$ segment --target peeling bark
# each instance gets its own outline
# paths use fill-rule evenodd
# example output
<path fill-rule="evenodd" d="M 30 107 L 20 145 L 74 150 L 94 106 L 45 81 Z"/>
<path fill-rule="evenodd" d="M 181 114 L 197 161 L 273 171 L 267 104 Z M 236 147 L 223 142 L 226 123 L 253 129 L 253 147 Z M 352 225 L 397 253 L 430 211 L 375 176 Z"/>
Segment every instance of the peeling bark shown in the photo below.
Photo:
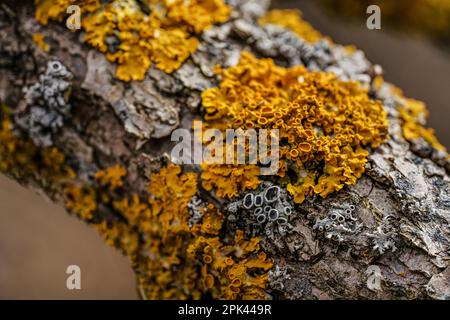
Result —
<path fill-rule="evenodd" d="M 10 106 L 31 106 L 23 90 L 39 83 L 39 75 L 45 72 L 49 61 L 57 60 L 74 75 L 70 80 L 71 94 L 67 101 L 71 107 L 61 126 L 51 132 L 51 144 L 62 151 L 76 172 L 78 180 L 88 182 L 98 170 L 119 164 L 128 169 L 127 184 L 132 192 L 141 193 L 148 182 L 148 177 L 165 163 L 173 145 L 170 139 L 171 132 L 178 127 L 189 128 L 192 120 L 199 112 L 202 90 L 218 84 L 212 68 L 217 64 L 226 67 L 237 64 L 241 50 L 249 50 L 261 57 L 271 57 L 281 66 L 305 65 L 308 69 L 334 72 L 343 80 L 355 80 L 370 89 L 376 68 L 359 52 L 349 56 L 341 46 L 331 47 L 326 43 L 308 44 L 289 31 L 276 26 L 260 26 L 254 21 L 267 10 L 267 1 L 229 0 L 235 9 L 229 22 L 209 29 L 200 37 L 200 48 L 177 71 L 169 75 L 152 67 L 142 82 L 123 83 L 115 78 L 115 66 L 101 54 L 79 41 L 78 34 L 69 32 L 55 22 L 43 28 L 33 18 L 33 4 L 22 5 L 9 1 L 0 5 L 0 100 Z M 403 138 L 401 130 L 402 121 L 395 106 L 395 99 L 386 88 L 371 93 L 374 98 L 382 100 L 389 116 L 389 140 L 370 154 L 366 172 L 358 182 L 326 198 L 314 197 L 295 207 L 289 222 L 291 227 L 287 234 L 270 237 L 257 230 L 257 234 L 262 237 L 262 246 L 273 261 L 267 292 L 275 299 L 334 299 L 338 298 L 425 299 L 450 299 L 450 165 L 447 155 L 434 149 L 421 138 L 410 143 Z M 61 191 L 42 188 L 33 176 L 18 177 L 10 173 L 11 177 L 26 185 L 44 190 L 53 201 L 63 203 Z M 202 201 L 214 201 L 228 216 L 227 228 L 237 228 L 228 209 L 230 204 L 202 190 Z M 381 288 L 372 290 L 367 287 L 368 269 L 373 264 L 381 269 Z M 51 51 L 47 54 L 33 44 L 31 34 L 40 32 L 50 39 Z M 255 233 L 257 226 L 253 216 L 245 216 L 239 225 L 248 234 Z M 100 211 L 104 218 L 111 219 L 116 214 L 109 208 Z M 343 223 L 335 223 L 336 214 L 347 215 Z M 328 221 L 331 229 L 324 229 Z"/>

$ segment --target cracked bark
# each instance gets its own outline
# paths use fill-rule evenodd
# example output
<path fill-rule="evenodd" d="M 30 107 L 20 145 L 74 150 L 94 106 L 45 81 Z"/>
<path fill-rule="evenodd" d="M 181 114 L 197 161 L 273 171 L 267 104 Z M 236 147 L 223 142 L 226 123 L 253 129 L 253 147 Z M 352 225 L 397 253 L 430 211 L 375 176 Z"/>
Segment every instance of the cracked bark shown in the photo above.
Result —
<path fill-rule="evenodd" d="M 58 60 L 72 73 L 70 102 L 71 106 L 70 116 L 53 136 L 53 145 L 62 151 L 76 172 L 78 180 L 88 182 L 96 171 L 118 164 L 128 169 L 127 186 L 137 193 L 145 189 L 150 174 L 162 166 L 173 145 L 170 139 L 170 132 L 177 127 L 188 127 L 201 106 L 201 91 L 218 83 L 212 70 L 216 63 L 225 67 L 237 64 L 241 50 L 248 50 L 262 57 L 271 57 L 282 66 L 305 65 L 312 70 L 324 70 L 339 73 L 341 78 L 360 81 L 364 85 L 370 84 L 374 67 L 361 56 L 347 57 L 338 49 L 311 47 L 286 30 L 274 26 L 262 27 L 255 24 L 255 18 L 266 12 L 266 1 L 230 1 L 235 8 L 230 21 L 205 32 L 200 39 L 201 45 L 198 51 L 187 60 L 180 69 L 169 75 L 152 67 L 142 82 L 123 83 L 115 78 L 115 67 L 100 53 L 80 42 L 79 34 L 68 32 L 62 25 L 54 23 L 42 28 L 34 19 L 33 3 L 7 1 L 0 5 L 0 100 L 13 108 L 25 103 L 23 89 L 39 82 L 39 75 L 45 72 L 48 61 Z M 406 142 L 402 136 L 400 119 L 391 96 L 381 90 L 372 96 L 382 100 L 388 113 L 390 139 L 370 154 L 366 172 L 356 185 L 347 187 L 325 199 L 314 197 L 296 206 L 290 222 L 293 228 L 289 234 L 273 238 L 263 237 L 262 246 L 274 262 L 267 290 L 272 297 L 278 299 L 293 299 L 380 298 L 385 299 L 408 298 L 450 299 L 450 166 L 447 156 L 433 149 L 424 141 Z M 343 205 L 354 206 L 352 213 L 355 222 L 335 235 L 321 231 L 319 223 L 337 211 Z M 57 203 L 63 203 L 62 194 L 39 185 L 38 178 L 31 176 L 20 177 L 10 173 L 10 177 L 31 188 L 37 188 Z M 381 290 L 372 290 L 367 287 L 368 269 L 373 264 L 381 269 Z M 41 32 L 49 39 L 52 50 L 46 54 L 32 43 L 31 34 Z M 204 201 L 213 201 L 221 206 L 224 212 L 226 203 L 203 190 L 201 194 Z M 109 218 L 115 213 L 103 207 L 99 214 Z"/>

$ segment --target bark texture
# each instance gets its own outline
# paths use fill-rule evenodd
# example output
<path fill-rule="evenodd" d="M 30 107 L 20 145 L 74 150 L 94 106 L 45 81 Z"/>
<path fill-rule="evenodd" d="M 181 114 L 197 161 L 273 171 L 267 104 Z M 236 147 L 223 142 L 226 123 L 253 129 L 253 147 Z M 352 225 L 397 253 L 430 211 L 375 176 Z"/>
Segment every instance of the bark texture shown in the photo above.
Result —
<path fill-rule="evenodd" d="M 35 22 L 33 3 L 8 1 L 0 3 L 0 100 L 14 109 L 14 120 L 18 134 L 30 137 L 38 147 L 58 147 L 74 170 L 78 181 L 89 183 L 97 171 L 119 164 L 128 169 L 126 184 L 129 192 L 141 194 L 148 183 L 148 177 L 166 164 L 173 144 L 170 140 L 172 130 L 179 127 L 189 128 L 192 120 L 201 110 L 201 91 L 217 85 L 218 80 L 213 71 L 215 64 L 227 67 L 237 64 L 242 50 L 273 59 L 281 66 L 305 65 L 308 69 L 335 72 L 343 80 L 354 80 L 369 88 L 380 69 L 366 60 L 362 51 L 350 55 L 340 46 L 320 42 L 313 45 L 303 41 L 291 31 L 273 25 L 259 26 L 255 20 L 267 10 L 267 1 L 234 0 L 229 2 L 234 8 L 229 22 L 205 31 L 201 36 L 199 49 L 174 73 L 168 74 L 152 67 L 143 80 L 125 83 L 115 78 L 115 66 L 99 52 L 82 43 L 79 33 L 70 33 L 62 24 L 52 23 L 44 27 Z M 402 120 L 396 107 L 396 97 L 391 94 L 387 84 L 375 91 L 371 89 L 370 96 L 383 102 L 389 118 L 389 139 L 378 149 L 371 151 L 365 173 L 357 182 L 325 198 L 311 197 L 300 205 L 295 205 L 289 221 L 291 227 L 287 232 L 269 236 L 264 232 L 257 233 L 262 239 L 261 246 L 273 262 L 266 291 L 274 299 L 334 299 L 338 298 L 427 299 L 450 299 L 450 165 L 446 153 L 435 149 L 422 138 L 407 142 L 402 135 Z M 55 202 L 64 203 L 62 190 L 42 182 L 42 172 L 34 173 L 16 171 L 5 172 L 18 182 L 42 191 Z M 234 211 L 229 208 L 232 202 L 217 198 L 213 193 L 200 190 L 201 201 L 215 203 L 228 218 Z M 238 223 L 229 217 L 226 230 L 233 230 L 238 227 L 251 234 L 255 228 L 253 218 L 242 214 L 243 219 Z M 33 43 L 31 34 L 43 33 L 52 47 L 50 53 L 44 52 Z M 98 219 L 120 219 L 111 208 L 104 207 L 97 211 Z M 382 281 L 378 289 L 369 284 L 377 277 Z M 42 93 L 41 87 L 52 89 L 48 97 Z M 341 224 L 335 220 L 340 215 L 345 217 Z M 190 168 L 198 173 L 199 167 Z"/>

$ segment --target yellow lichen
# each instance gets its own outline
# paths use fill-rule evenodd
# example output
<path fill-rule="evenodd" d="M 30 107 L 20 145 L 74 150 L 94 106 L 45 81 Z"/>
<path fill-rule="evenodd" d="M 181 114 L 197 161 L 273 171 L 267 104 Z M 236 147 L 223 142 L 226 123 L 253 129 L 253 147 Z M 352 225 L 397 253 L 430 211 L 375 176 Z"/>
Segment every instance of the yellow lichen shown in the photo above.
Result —
<path fill-rule="evenodd" d="M 32 38 L 34 42 L 39 48 L 45 52 L 47 52 L 51 49 L 50 48 L 49 44 L 45 41 L 45 37 L 44 35 L 40 33 L 37 33 L 32 35 Z"/>
<path fill-rule="evenodd" d="M 101 5 L 98 1 L 60 0 L 36 0 L 36 19 L 42 24 L 47 24 L 50 19 L 61 20 L 67 7 L 72 4 L 80 5 L 83 13 L 82 26 L 85 32 L 85 41 L 102 52 L 107 54 L 109 60 L 117 63 L 117 77 L 123 81 L 142 80 L 152 63 L 165 72 L 170 73 L 179 68 L 184 61 L 198 48 L 198 41 L 196 36 L 214 24 L 224 22 L 229 18 L 230 8 L 221 0 L 194 0 L 190 1 L 178 0 L 146 0 L 139 3 L 135 0 L 115 0 Z M 140 5 L 145 6 L 149 13 L 143 12 Z"/>
<path fill-rule="evenodd" d="M 122 185 L 123 171 L 116 167 L 112 170 L 108 170 L 98 175 L 104 185 L 94 186 L 78 184 L 75 179 L 76 175 L 72 168 L 66 163 L 66 158 L 62 152 L 54 147 L 48 148 L 40 148 L 33 144 L 32 141 L 15 134 L 13 130 L 13 125 L 10 118 L 10 110 L 3 105 L 0 109 L 0 171 L 13 176 L 21 181 L 31 181 L 39 183 L 41 187 L 52 195 L 61 188 L 64 190 L 65 205 L 69 211 L 85 221 L 93 224 L 105 237 L 109 243 L 118 247 L 131 256 L 136 250 L 138 243 L 138 236 L 136 232 L 120 221 L 110 222 L 94 217 L 97 210 L 100 196 L 110 189 L 108 188 Z M 98 221 L 93 222 L 94 218 Z"/>
<path fill-rule="evenodd" d="M 93 184 L 80 186 L 75 183 L 68 185 L 65 191 L 67 209 L 95 227 L 105 239 L 107 244 L 117 247 L 129 257 L 133 267 L 137 273 L 140 290 L 146 299 L 197 299 L 207 296 L 219 299 L 241 298 L 250 299 L 267 299 L 264 289 L 268 280 L 268 271 L 272 265 L 260 248 L 258 238 L 245 239 L 241 231 L 237 231 L 233 241 L 224 244 L 219 236 L 225 218 L 214 205 L 210 204 L 203 208 L 201 221 L 194 224 L 190 223 L 189 202 L 197 192 L 197 176 L 194 172 L 182 173 L 181 166 L 171 165 L 152 175 L 148 190 L 150 194 L 148 201 L 138 194 L 124 195 L 123 185 L 126 172 L 121 166 L 115 166 L 98 172 Z M 99 211 L 99 202 L 105 208 L 113 209 L 122 218 L 104 219 Z"/>
<path fill-rule="evenodd" d="M 151 195 L 150 202 L 152 208 L 151 217 L 157 218 L 158 224 L 152 223 L 150 228 L 154 228 L 173 232 L 186 231 L 188 227 L 189 214 L 187 208 L 188 203 L 197 190 L 197 177 L 195 173 L 188 173 L 181 175 L 181 167 L 175 165 L 171 165 L 167 168 L 162 169 L 160 173 L 155 174 L 152 178 L 152 182 L 149 186 L 149 191 Z"/>
<path fill-rule="evenodd" d="M 121 249 L 123 252 L 129 256 L 132 262 L 135 260 L 137 252 L 139 248 L 139 234 L 127 224 L 123 222 L 119 221 L 109 221 L 103 220 L 97 224 L 93 224 L 93 226 L 103 237 L 108 245 Z"/>
<path fill-rule="evenodd" d="M 431 146 L 437 150 L 446 152 L 446 148 L 438 141 L 432 128 L 425 128 L 424 126 L 429 115 L 426 105 L 420 101 L 404 97 L 403 92 L 398 88 L 392 86 L 392 93 L 397 97 L 398 106 L 397 106 L 400 116 L 403 121 L 402 128 L 402 132 L 405 139 L 410 141 L 421 138 L 428 142 Z"/>
<path fill-rule="evenodd" d="M 217 197 L 226 198 L 232 198 L 238 195 L 242 191 L 249 189 L 255 189 L 262 181 L 259 179 L 260 169 L 257 165 L 214 165 L 202 164 L 202 172 L 201 176 L 203 188 L 208 191 L 215 189 Z"/>
<path fill-rule="evenodd" d="M 134 194 L 130 199 L 126 198 L 119 200 L 114 201 L 113 204 L 114 209 L 121 213 L 131 225 L 135 226 L 141 223 L 141 225 L 145 225 L 145 222 L 141 222 L 149 218 L 150 214 L 150 209 L 147 203 L 141 201 L 138 195 Z"/>
<path fill-rule="evenodd" d="M 88 13 L 92 12 L 96 10 L 100 7 L 100 0 L 35 0 L 36 11 L 35 14 L 36 20 L 43 25 L 47 25 L 50 20 L 56 20 L 61 21 L 66 13 L 68 7 L 72 5 L 76 5 L 80 6 L 82 13 Z"/>
<path fill-rule="evenodd" d="M 201 271 L 201 277 L 203 284 L 203 289 L 215 298 L 228 299 L 266 299 L 265 287 L 268 280 L 268 275 L 267 271 L 272 267 L 272 263 L 266 259 L 265 254 L 260 250 L 258 238 L 253 238 L 249 241 L 245 240 L 243 236 L 243 232 L 238 230 L 235 236 L 232 244 L 224 246 L 218 238 L 197 237 L 187 250 L 189 257 L 197 260 L 204 261 Z M 258 270 L 262 273 L 254 273 Z"/>
<path fill-rule="evenodd" d="M 302 173 L 307 176 L 301 177 L 300 176 L 301 181 L 298 185 L 294 185 L 290 184 L 287 187 L 287 191 L 292 195 L 294 202 L 298 203 L 302 203 L 305 199 L 307 195 L 309 195 L 310 191 L 314 189 L 315 183 L 315 176 L 311 173 L 306 174 L 306 171 L 304 171 L 299 173 L 302 174 Z"/>
<path fill-rule="evenodd" d="M 139 236 L 135 226 L 135 222 L 138 216 L 143 213 L 137 196 L 132 196 L 130 200 L 127 197 L 122 200 L 117 200 L 124 184 L 123 180 L 127 171 L 118 165 L 96 173 L 95 180 L 92 184 L 83 184 L 73 180 L 64 188 L 65 204 L 66 208 L 70 213 L 74 214 L 97 229 L 108 245 L 114 246 L 129 256 L 130 260 L 134 262 L 139 246 Z M 99 211 L 101 207 L 116 210 L 123 215 L 124 221 L 110 216 L 106 219 Z M 144 205 L 145 209 L 148 209 L 148 205 Z"/>
<path fill-rule="evenodd" d="M 148 189 L 151 194 L 149 201 L 149 211 L 141 207 L 137 226 L 144 233 L 145 242 L 141 250 L 147 254 L 136 261 L 140 270 L 138 278 L 141 289 L 147 299 L 198 299 L 208 295 L 216 299 L 237 298 L 267 298 L 264 291 L 268 278 L 267 270 L 272 266 L 260 249 L 257 238 L 245 240 L 242 232 L 238 231 L 232 243 L 225 245 L 219 236 L 225 218 L 214 205 L 210 204 L 203 209 L 201 222 L 189 226 L 189 217 L 188 204 L 191 198 L 197 191 L 197 176 L 193 173 L 181 173 L 181 166 L 170 165 L 153 175 Z M 122 212 L 130 212 L 128 205 L 115 207 Z M 134 203 L 139 203 L 135 198 Z"/>
<path fill-rule="evenodd" d="M 99 182 L 102 186 L 106 186 L 107 187 L 112 191 L 123 186 L 123 182 L 122 178 L 126 175 L 126 171 L 122 166 L 118 165 L 105 169 L 104 170 L 100 171 L 95 174 L 95 178 L 97 182 Z"/>
<path fill-rule="evenodd" d="M 288 185 L 288 189 L 300 203 L 307 196 L 313 193 L 319 194 L 324 197 L 346 185 L 354 184 L 364 171 L 368 153 L 364 146 L 378 147 L 387 137 L 387 117 L 381 103 L 370 99 L 365 91 L 357 83 L 340 81 L 333 73 L 309 72 L 303 67 L 284 68 L 276 66 L 271 59 L 257 59 L 249 53 L 243 52 L 239 65 L 225 70 L 218 70 L 221 80 L 219 87 L 208 89 L 202 95 L 205 119 L 209 127 L 217 128 L 268 129 L 280 129 L 280 151 L 281 165 L 279 175 L 283 177 L 281 181 Z M 289 167 L 297 176 L 285 174 Z M 206 186 L 211 189 L 211 183 L 206 180 Z"/>
<path fill-rule="evenodd" d="M 301 11 L 293 9 L 289 9 L 285 10 L 276 9 L 268 12 L 262 17 L 257 21 L 263 25 L 268 24 L 272 24 L 281 26 L 293 32 L 303 39 L 308 42 L 314 43 L 320 40 L 325 38 L 320 32 L 315 29 L 307 22 L 303 20 Z"/>
<path fill-rule="evenodd" d="M 66 188 L 65 193 L 66 199 L 66 207 L 69 211 L 73 213 L 79 217 L 83 220 L 88 221 L 92 219 L 97 208 L 97 204 L 95 192 L 92 188 L 76 186 L 77 185 L 73 185 Z"/>

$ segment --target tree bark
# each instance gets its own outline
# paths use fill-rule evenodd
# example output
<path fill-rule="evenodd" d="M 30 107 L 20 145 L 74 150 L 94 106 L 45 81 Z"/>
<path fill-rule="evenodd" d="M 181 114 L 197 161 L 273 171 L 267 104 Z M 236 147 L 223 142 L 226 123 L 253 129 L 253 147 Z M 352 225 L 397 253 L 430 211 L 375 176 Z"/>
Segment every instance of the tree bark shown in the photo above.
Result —
<path fill-rule="evenodd" d="M 69 32 L 62 24 L 52 23 L 44 27 L 35 22 L 33 2 L 6 1 L 0 5 L 0 100 L 12 109 L 17 134 L 42 148 L 55 147 L 63 153 L 68 164 L 74 170 L 77 182 L 91 184 L 95 172 L 119 164 L 127 168 L 126 185 L 128 194 L 143 194 L 151 175 L 169 162 L 167 156 L 174 144 L 170 139 L 171 132 L 177 127 L 190 128 L 191 121 L 201 111 L 201 91 L 218 84 L 218 80 L 213 71 L 214 65 L 228 67 L 237 63 L 241 51 L 247 50 L 261 57 L 269 57 L 282 66 L 306 65 L 310 70 L 328 70 L 332 67 L 341 69 L 343 80 L 355 80 L 371 85 L 377 69 L 363 57 L 351 58 L 333 51 L 324 58 L 325 49 L 296 40 L 293 32 L 273 26 L 262 27 L 255 22 L 267 9 L 267 1 L 230 0 L 234 7 L 230 20 L 203 33 L 199 48 L 175 73 L 167 74 L 152 66 L 143 81 L 121 82 L 115 76 L 115 66 L 96 50 L 81 42 L 79 33 Z M 371 151 L 365 173 L 357 182 L 325 198 L 313 197 L 296 206 L 290 222 L 293 228 L 287 235 L 271 238 L 261 234 L 261 246 L 273 262 L 266 290 L 270 297 L 277 299 L 365 299 L 450 299 L 450 164 L 446 153 L 437 151 L 422 138 L 407 142 L 402 135 L 402 120 L 389 92 L 381 89 L 370 93 L 372 97 L 383 101 L 389 117 L 389 139 L 379 148 Z M 61 104 L 71 106 L 62 116 L 62 124 L 48 131 L 30 131 L 28 124 L 21 124 L 31 103 L 37 103 L 24 89 L 42 83 L 41 74 L 45 74 L 65 88 L 59 97 Z M 38 162 L 36 171 L 9 169 L 4 174 L 29 187 L 37 189 L 57 203 L 65 204 L 65 193 L 39 168 L 43 164 Z M 352 206 L 355 229 L 333 236 L 318 229 L 317 220 L 333 213 L 334 207 Z M 215 203 L 226 215 L 228 202 L 215 196 L 213 192 L 200 191 L 202 201 Z M 122 220 L 112 208 L 100 206 L 93 219 Z M 52 47 L 49 53 L 37 47 L 31 38 L 34 33 L 43 33 Z M 51 61 L 59 61 L 67 74 L 54 75 L 49 70 Z M 380 288 L 370 284 L 378 279 L 382 282 Z M 189 169 L 199 173 L 200 167 L 194 166 Z M 345 62 L 351 67 L 342 67 Z"/>

